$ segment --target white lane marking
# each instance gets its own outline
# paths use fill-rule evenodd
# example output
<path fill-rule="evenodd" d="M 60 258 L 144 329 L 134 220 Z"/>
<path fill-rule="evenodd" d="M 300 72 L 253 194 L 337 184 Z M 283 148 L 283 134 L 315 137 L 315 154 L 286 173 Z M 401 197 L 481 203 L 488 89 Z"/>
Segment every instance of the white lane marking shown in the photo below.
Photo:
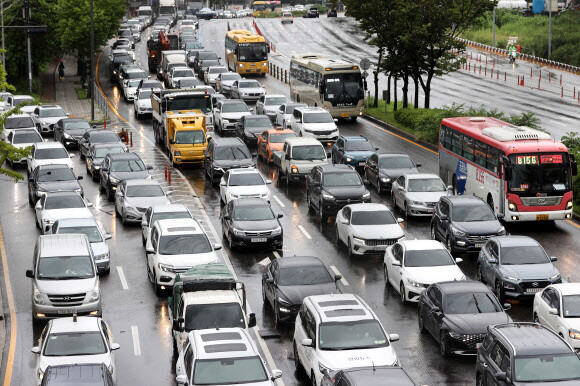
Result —
<path fill-rule="evenodd" d="M 262 260 L 259 262 L 257 263 L 263 266 L 265 266 L 271 262 L 270 258 L 266 257 L 266 258 Z"/>
<path fill-rule="evenodd" d="M 117 270 L 121 281 L 122 286 L 124 290 L 128 290 L 128 285 L 123 270 L 121 266 L 117 266 Z"/>
<path fill-rule="evenodd" d="M 273 197 L 282 208 L 286 207 L 285 206 L 285 204 L 283 204 L 279 198 L 275 195 L 273 195 Z"/>
<path fill-rule="evenodd" d="M 275 256 L 276 259 L 282 258 L 281 257 L 277 251 L 273 251 L 273 255 Z"/>
<path fill-rule="evenodd" d="M 335 265 L 331 265 L 330 267 L 333 272 L 337 275 L 339 275 L 344 276 L 339 272 Z M 344 277 L 342 277 L 340 280 L 343 285 L 348 286 L 349 286 L 349 284 Z"/>
<path fill-rule="evenodd" d="M 310 235 L 305 229 L 302 225 L 298 225 L 298 227 L 306 237 L 308 239 L 312 239 L 312 237 Z"/>
<path fill-rule="evenodd" d="M 140 356 L 141 354 L 141 350 L 140 346 L 139 337 L 138 327 L 136 326 L 131 326 L 131 330 L 133 341 L 134 355 L 136 356 Z"/>

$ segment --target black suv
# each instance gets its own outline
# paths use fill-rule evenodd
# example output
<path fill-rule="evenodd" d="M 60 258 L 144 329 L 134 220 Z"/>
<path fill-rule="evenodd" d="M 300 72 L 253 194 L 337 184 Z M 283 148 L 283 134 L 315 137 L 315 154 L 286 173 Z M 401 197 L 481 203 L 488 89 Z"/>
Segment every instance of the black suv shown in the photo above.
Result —
<path fill-rule="evenodd" d="M 325 222 L 328 217 L 335 214 L 346 205 L 350 204 L 366 202 L 371 202 L 370 192 L 366 189 L 365 184 L 356 170 L 351 165 L 339 165 L 326 164 L 315 166 L 306 178 L 306 196 L 308 209 L 316 211 L 321 221 Z"/>
<path fill-rule="evenodd" d="M 488 327 L 486 336 L 477 354 L 476 371 L 476 385 L 534 385 L 538 386 L 555 385 L 578 385 L 580 381 L 580 360 L 571 347 L 557 333 L 546 327 L 533 323 L 510 323 Z"/>
<path fill-rule="evenodd" d="M 129 54 L 125 54 L 127 55 L 119 55 L 115 56 L 110 64 L 110 80 L 114 82 L 117 82 L 119 70 L 120 66 L 126 64 L 133 64 L 133 60 Z"/>
<path fill-rule="evenodd" d="M 115 386 L 115 383 L 110 372 L 105 364 L 76 364 L 68 365 L 48 366 L 44 374 L 41 386 L 77 386 L 82 384 L 84 386 Z"/>
<path fill-rule="evenodd" d="M 243 117 L 236 123 L 236 130 L 237 136 L 241 138 L 248 146 L 256 147 L 258 138 L 260 134 L 267 130 L 275 129 L 267 115 L 248 115 Z"/>
<path fill-rule="evenodd" d="M 231 168 L 245 168 L 255 166 L 248 148 L 239 138 L 217 138 L 211 137 L 207 148 L 204 152 L 204 166 L 206 173 L 212 184 L 218 182 L 225 172 Z"/>
<path fill-rule="evenodd" d="M 151 165 L 147 167 L 136 153 L 129 152 L 127 153 L 107 154 L 100 170 L 100 180 L 99 189 L 100 193 L 106 193 L 109 200 L 113 199 L 117 186 L 121 181 L 133 179 L 146 179 L 151 177 L 148 171 L 152 169 Z"/>
<path fill-rule="evenodd" d="M 443 241 L 451 254 L 459 253 L 478 252 L 492 236 L 506 235 L 505 229 L 498 220 L 504 217 L 500 214 L 496 215 L 487 203 L 475 196 L 461 195 L 441 197 L 439 201 L 435 206 L 431 226 L 431 239 Z"/>
<path fill-rule="evenodd" d="M 332 17 L 336 17 L 338 16 L 337 14 L 337 10 L 335 9 L 329 9 L 327 12 L 327 16 L 328 18 Z"/>
<path fill-rule="evenodd" d="M 73 147 L 77 147 L 79 141 L 85 133 L 93 128 L 84 118 L 63 118 L 56 123 L 54 133 L 54 140 L 57 142 L 61 142 L 66 148 Z"/>
<path fill-rule="evenodd" d="M 309 8 L 311 9 L 307 10 L 304 16 L 304 18 L 318 18 L 320 17 L 319 10 L 316 8 Z"/>

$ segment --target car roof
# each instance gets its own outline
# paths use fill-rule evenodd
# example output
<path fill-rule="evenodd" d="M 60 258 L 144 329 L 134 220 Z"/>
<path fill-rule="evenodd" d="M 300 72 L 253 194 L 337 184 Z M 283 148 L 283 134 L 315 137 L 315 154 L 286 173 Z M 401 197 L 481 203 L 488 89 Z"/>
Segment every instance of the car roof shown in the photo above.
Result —
<path fill-rule="evenodd" d="M 321 322 L 347 321 L 368 320 L 376 319 L 375 315 L 362 299 L 353 294 L 329 294 L 327 295 L 321 295 L 309 296 L 305 298 L 311 303 L 319 316 Z"/>
<path fill-rule="evenodd" d="M 358 203 L 356 204 L 351 204 L 347 205 L 353 212 L 372 211 L 376 211 L 385 210 L 391 212 L 389 208 L 384 204 L 380 203 Z"/>
<path fill-rule="evenodd" d="M 482 199 L 476 196 L 470 195 L 450 195 L 452 196 L 447 196 L 445 197 L 452 205 L 457 206 L 465 205 L 482 204 L 482 203 L 488 205 Z"/>
<path fill-rule="evenodd" d="M 59 228 L 63 227 L 68 228 L 68 227 L 89 226 L 95 226 L 99 227 L 98 224 L 94 218 L 66 218 L 68 219 L 63 219 L 57 220 L 58 224 L 59 224 Z"/>
<path fill-rule="evenodd" d="M 575 295 L 580 294 L 580 283 L 561 283 L 557 284 L 553 284 L 549 286 L 555 288 L 563 295 Z"/>
<path fill-rule="evenodd" d="M 156 225 L 160 230 L 162 235 L 173 234 L 200 234 L 204 233 L 199 223 L 195 220 L 191 218 L 184 218 L 180 219 L 165 219 L 156 221 Z"/>
<path fill-rule="evenodd" d="M 281 128 L 283 129 L 278 129 L 274 128 L 276 129 L 270 129 L 266 130 L 267 132 L 271 134 L 280 133 L 295 133 L 293 130 L 289 129 Z"/>
<path fill-rule="evenodd" d="M 358 386 L 372 386 L 376 385 L 387 386 L 414 386 L 415 384 L 403 368 L 398 366 L 374 366 L 372 367 L 354 368 L 342 370 L 343 374 L 355 381 L 354 384 Z"/>
<path fill-rule="evenodd" d="M 96 143 L 91 145 L 92 148 L 112 148 L 114 147 L 123 148 L 125 147 L 122 143 L 118 142 L 110 142 L 106 143 Z"/>
<path fill-rule="evenodd" d="M 234 146 L 245 145 L 241 140 L 240 138 L 236 137 L 229 137 L 224 138 L 220 137 L 212 137 L 212 141 L 216 142 L 215 143 L 215 146 Z"/>
<path fill-rule="evenodd" d="M 253 115 L 248 115 L 244 116 L 245 121 L 246 120 L 251 119 L 265 118 L 269 119 L 270 118 L 266 115 L 262 114 L 251 114 Z"/>
<path fill-rule="evenodd" d="M 41 253 L 40 258 L 62 256 L 87 256 L 91 249 L 87 236 L 83 234 L 50 234 L 39 236 L 38 241 Z"/>
<path fill-rule="evenodd" d="M 362 136 L 340 136 L 346 141 L 369 141 L 366 137 Z"/>
<path fill-rule="evenodd" d="M 13 114 L 5 118 L 8 120 L 14 118 L 19 118 L 26 117 L 31 118 L 30 114 L 25 113 L 22 113 L 18 114 Z"/>
<path fill-rule="evenodd" d="M 49 169 L 70 169 L 68 165 L 64 164 L 43 164 L 36 166 L 35 170 L 36 169 L 42 170 Z"/>
<path fill-rule="evenodd" d="M 322 164 L 315 167 L 319 168 L 323 173 L 344 172 L 356 172 L 352 166 L 344 164 Z"/>
<path fill-rule="evenodd" d="M 316 138 L 310 137 L 291 137 L 285 139 L 285 142 L 289 142 L 287 143 L 292 146 L 309 145 L 318 145 L 322 146 L 322 144 Z"/>
<path fill-rule="evenodd" d="M 227 99 L 222 101 L 222 104 L 247 104 L 243 101 L 238 99 Z"/>
<path fill-rule="evenodd" d="M 257 169 L 251 168 L 234 168 L 229 170 L 230 175 L 233 174 L 257 174 L 261 175 Z"/>
<path fill-rule="evenodd" d="M 498 236 L 491 238 L 495 241 L 502 247 L 528 246 L 536 246 L 540 245 L 536 240 L 531 237 L 522 235 L 507 235 L 505 236 Z"/>
<path fill-rule="evenodd" d="M 152 211 L 152 213 L 163 213 L 184 212 L 190 212 L 184 204 L 167 204 L 165 205 L 155 205 L 151 207 Z"/>
<path fill-rule="evenodd" d="M 96 317 L 84 316 L 78 316 L 75 323 L 73 317 L 68 317 L 55 319 L 51 320 L 51 324 L 50 333 L 74 332 L 97 331 L 101 331 L 99 325 L 101 318 Z"/>
<path fill-rule="evenodd" d="M 235 358 L 261 356 L 255 347 L 247 331 L 241 328 L 222 328 L 216 329 L 195 330 L 190 332 L 189 338 L 192 343 L 195 342 L 196 350 L 196 359 L 203 359 L 222 358 L 235 357 Z"/>
<path fill-rule="evenodd" d="M 329 112 L 320 107 L 298 107 L 295 109 L 303 112 L 306 113 L 306 112 L 311 113 L 327 113 Z"/>
<path fill-rule="evenodd" d="M 435 178 L 440 179 L 440 178 L 437 174 L 431 173 L 418 173 L 414 174 L 404 174 L 405 177 L 409 179 L 420 179 Z"/>
<path fill-rule="evenodd" d="M 13 134 L 14 136 L 22 134 L 37 133 L 40 135 L 36 129 L 34 128 L 28 128 L 24 129 L 19 129 L 14 131 Z M 38 142 L 36 143 L 40 143 L 42 142 Z"/>
<path fill-rule="evenodd" d="M 490 329 L 505 339 L 514 351 L 515 356 L 533 355 L 537 356 L 553 354 L 572 353 L 573 351 L 567 343 L 553 331 L 548 328 L 538 324 L 532 323 L 508 323 L 491 327 Z"/>
<path fill-rule="evenodd" d="M 136 153 L 130 152 L 125 152 L 121 153 L 117 153 L 111 154 L 112 153 L 107 154 L 107 158 L 108 157 L 112 160 L 126 160 L 141 159 Z"/>
<path fill-rule="evenodd" d="M 151 185 L 160 186 L 160 184 L 158 181 L 151 179 L 128 179 L 130 180 L 125 180 L 124 182 L 127 187 L 132 186 L 136 186 Z"/>
<path fill-rule="evenodd" d="M 50 385 L 57 385 L 61 386 L 68 385 L 77 385 L 81 383 L 85 386 L 93 386 L 104 385 L 105 371 L 108 371 L 103 363 L 83 364 L 74 363 L 76 364 L 56 365 L 50 365 L 45 369 L 44 378 L 47 386 Z"/>
<path fill-rule="evenodd" d="M 287 99 L 287 97 L 285 95 L 281 94 L 268 94 L 264 96 L 267 98 L 279 97 L 283 97 Z"/>
<path fill-rule="evenodd" d="M 266 201 L 260 198 L 245 198 L 243 199 L 233 200 L 233 206 L 236 207 L 249 207 L 266 206 L 270 207 L 270 204 Z"/>
<path fill-rule="evenodd" d="M 57 108 L 62 109 L 61 106 L 57 105 L 39 105 L 38 108 L 41 109 L 53 109 Z"/>
<path fill-rule="evenodd" d="M 442 243 L 436 240 L 403 240 L 398 242 L 404 246 L 406 250 L 426 250 L 441 249 L 445 249 Z"/>
<path fill-rule="evenodd" d="M 69 196 L 81 197 L 79 193 L 75 192 L 70 192 L 47 192 L 45 196 L 50 197 L 56 196 L 60 196 L 64 197 Z"/>
<path fill-rule="evenodd" d="M 280 268 L 281 267 L 293 267 L 314 266 L 324 266 L 324 264 L 318 257 L 310 256 L 286 256 L 288 257 L 283 257 L 276 260 Z"/>
<path fill-rule="evenodd" d="M 487 293 L 492 291 L 488 286 L 483 283 L 479 281 L 467 280 L 462 281 L 455 281 L 439 282 L 435 284 L 440 288 L 441 292 L 445 294 L 476 293 Z"/>
<path fill-rule="evenodd" d="M 408 154 L 398 153 L 379 153 L 377 154 L 379 158 L 385 158 L 396 157 L 400 157 L 411 158 Z"/>
<path fill-rule="evenodd" d="M 88 122 L 87 120 L 83 118 L 71 117 L 66 117 L 68 118 L 63 118 L 60 120 L 62 123 L 75 122 L 79 121 Z"/>
<path fill-rule="evenodd" d="M 59 142 L 43 142 L 41 143 L 34 144 L 36 149 L 57 148 L 63 148 L 64 150 L 64 146 Z"/>

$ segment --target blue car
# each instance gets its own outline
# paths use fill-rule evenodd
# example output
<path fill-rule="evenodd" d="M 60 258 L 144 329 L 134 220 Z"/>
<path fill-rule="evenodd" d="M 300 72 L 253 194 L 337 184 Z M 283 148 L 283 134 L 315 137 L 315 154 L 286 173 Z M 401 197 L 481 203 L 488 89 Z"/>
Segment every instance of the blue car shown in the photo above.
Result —
<path fill-rule="evenodd" d="M 340 163 L 350 165 L 354 167 L 359 171 L 363 170 L 367 159 L 379 149 L 374 147 L 368 139 L 362 136 L 339 136 L 339 137 L 332 147 L 331 154 L 332 163 Z"/>

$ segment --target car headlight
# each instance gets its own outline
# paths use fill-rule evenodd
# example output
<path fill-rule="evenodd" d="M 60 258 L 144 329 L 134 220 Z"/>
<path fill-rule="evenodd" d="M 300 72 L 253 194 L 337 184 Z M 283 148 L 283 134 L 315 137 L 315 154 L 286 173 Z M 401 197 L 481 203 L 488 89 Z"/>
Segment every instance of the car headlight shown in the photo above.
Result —
<path fill-rule="evenodd" d="M 282 229 L 283 228 L 279 227 L 275 229 L 271 232 L 271 235 L 278 235 L 282 233 Z"/>
<path fill-rule="evenodd" d="M 449 336 L 452 338 L 457 339 L 461 339 L 463 338 L 462 334 L 457 333 L 453 332 L 449 332 Z"/>
<path fill-rule="evenodd" d="M 520 280 L 514 277 L 512 277 L 508 275 L 503 275 L 503 278 L 511 281 L 517 281 Z"/>
<path fill-rule="evenodd" d="M 42 380 L 44 376 L 44 372 L 39 368 L 37 372 L 38 379 L 41 380 Z"/>
<path fill-rule="evenodd" d="M 109 177 L 110 182 L 113 183 L 119 183 L 119 179 L 113 177 Z"/>
<path fill-rule="evenodd" d="M 38 197 L 41 197 L 47 194 L 47 192 L 43 190 L 39 190 L 42 188 L 39 188 L 36 193 L 37 198 Z"/>
<path fill-rule="evenodd" d="M 571 200 L 569 200 L 566 205 L 566 209 L 568 210 L 573 208 L 573 201 Z"/>
<path fill-rule="evenodd" d="M 140 107 L 145 107 L 145 102 L 139 102 L 138 105 Z"/>
<path fill-rule="evenodd" d="M 107 251 L 106 253 L 100 254 L 95 256 L 95 260 L 103 260 L 109 258 L 109 254 Z"/>
<path fill-rule="evenodd" d="M 242 65 L 244 64 L 240 63 L 239 62 L 238 67 L 242 68 L 244 66 Z"/>
<path fill-rule="evenodd" d="M 497 235 L 505 235 L 506 233 L 505 227 L 502 226 L 500 230 L 497 233 Z"/>
<path fill-rule="evenodd" d="M 34 303 L 37 304 L 41 305 L 45 304 L 45 299 L 44 294 L 39 291 L 38 290 L 35 286 L 34 289 L 34 293 L 33 297 L 34 299 Z"/>
<path fill-rule="evenodd" d="M 580 340 L 580 331 L 573 329 L 569 329 L 569 337 L 573 339 Z"/>
<path fill-rule="evenodd" d="M 181 156 L 180 150 L 175 150 L 174 153 L 175 156 Z"/>
<path fill-rule="evenodd" d="M 309 133 L 313 133 L 313 131 L 305 128 L 303 128 L 303 131 Z"/>
<path fill-rule="evenodd" d="M 173 272 L 174 270 L 173 266 L 160 263 L 158 263 L 158 268 L 163 271 L 166 272 Z"/>
<path fill-rule="evenodd" d="M 413 205 L 425 206 L 425 203 L 420 201 L 411 201 L 409 202 L 412 206 Z"/>
<path fill-rule="evenodd" d="M 232 232 L 236 235 L 241 236 L 245 236 L 245 232 L 237 229 L 236 228 L 232 228 Z"/>
<path fill-rule="evenodd" d="M 383 177 L 382 179 L 381 177 L 381 181 L 385 183 L 387 183 L 391 181 L 391 180 L 392 179 Z"/>
<path fill-rule="evenodd" d="M 138 210 L 129 204 L 126 203 L 124 204 L 125 210 L 126 211 L 138 212 L 136 211 Z"/>
<path fill-rule="evenodd" d="M 347 157 L 346 160 L 347 162 L 351 162 L 354 160 L 350 157 Z"/>
<path fill-rule="evenodd" d="M 454 227 L 451 227 L 451 230 L 454 235 L 459 236 L 464 236 L 465 234 L 466 233 Z"/>
<path fill-rule="evenodd" d="M 91 292 L 89 301 L 92 302 L 98 301 L 100 298 L 100 290 L 98 289 L 96 289 L 92 291 Z"/>
<path fill-rule="evenodd" d="M 324 374 L 332 372 L 331 371 L 331 369 L 323 365 L 319 362 L 319 369 L 320 373 Z"/>
<path fill-rule="evenodd" d="M 227 124 L 231 122 L 227 119 L 222 119 L 222 123 L 226 123 Z"/>
<path fill-rule="evenodd" d="M 286 306 L 289 306 L 293 304 L 291 303 L 287 300 L 281 297 L 277 297 L 279 298 L 277 299 L 279 304 Z"/>
<path fill-rule="evenodd" d="M 423 286 L 422 284 L 412 280 L 408 278 L 407 279 L 407 283 L 412 286 L 418 288 L 422 288 Z"/>
<path fill-rule="evenodd" d="M 269 195 L 269 193 L 264 193 L 262 194 L 261 195 L 262 198 L 267 198 Z"/>
<path fill-rule="evenodd" d="M 322 198 L 325 200 L 334 201 L 335 199 L 336 198 L 332 195 L 328 193 L 324 192 L 322 192 Z"/>
<path fill-rule="evenodd" d="M 366 245 L 366 243 L 365 239 L 364 239 L 357 237 L 353 237 L 353 240 L 360 243 L 364 245 L 365 243 Z"/>
<path fill-rule="evenodd" d="M 268 64 L 269 63 L 266 62 L 262 63 L 262 67 L 266 67 Z"/>
<path fill-rule="evenodd" d="M 554 275 L 548 279 L 553 280 L 558 279 L 560 276 L 559 272 L 558 274 Z"/>
<path fill-rule="evenodd" d="M 370 192 L 365 192 L 367 193 L 363 194 L 362 198 L 365 199 L 370 199 L 371 197 L 371 196 Z"/>
<path fill-rule="evenodd" d="M 69 134 L 65 132 L 63 132 L 63 134 L 64 138 L 69 139 L 73 139 L 73 137 Z"/>

